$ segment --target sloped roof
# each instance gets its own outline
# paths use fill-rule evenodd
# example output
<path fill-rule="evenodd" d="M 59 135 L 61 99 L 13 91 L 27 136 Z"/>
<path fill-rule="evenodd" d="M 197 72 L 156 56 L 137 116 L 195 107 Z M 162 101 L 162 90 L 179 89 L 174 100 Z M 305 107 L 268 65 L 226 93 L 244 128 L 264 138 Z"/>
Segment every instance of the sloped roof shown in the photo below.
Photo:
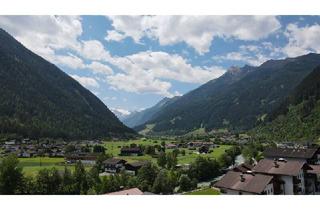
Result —
<path fill-rule="evenodd" d="M 315 155 L 319 148 L 306 148 L 308 149 L 302 148 L 267 148 L 263 153 L 265 157 L 270 157 L 289 158 L 304 158 L 306 159 L 311 158 Z"/>
<path fill-rule="evenodd" d="M 127 162 L 125 160 L 121 159 L 114 158 L 110 158 L 102 162 L 105 164 L 117 164 L 121 162 Z"/>
<path fill-rule="evenodd" d="M 272 180 L 273 176 L 269 175 L 257 174 L 246 173 L 231 171 L 229 171 L 222 179 L 217 182 L 214 186 L 218 188 L 224 188 L 238 191 L 247 192 L 258 194 L 262 193 L 263 191 L 270 182 Z M 241 181 L 241 175 L 244 177 L 243 181 Z"/>
<path fill-rule="evenodd" d="M 273 174 L 282 175 L 297 176 L 299 173 L 300 169 L 306 164 L 304 161 L 296 160 L 290 160 L 276 161 L 272 160 L 268 159 L 263 159 L 259 161 L 259 162 L 252 170 L 259 173 Z M 276 163 L 278 167 L 276 167 L 275 162 L 277 162 Z"/>
<path fill-rule="evenodd" d="M 320 174 L 320 165 L 308 165 L 312 168 L 309 170 L 307 170 L 307 173 L 316 174 Z"/>

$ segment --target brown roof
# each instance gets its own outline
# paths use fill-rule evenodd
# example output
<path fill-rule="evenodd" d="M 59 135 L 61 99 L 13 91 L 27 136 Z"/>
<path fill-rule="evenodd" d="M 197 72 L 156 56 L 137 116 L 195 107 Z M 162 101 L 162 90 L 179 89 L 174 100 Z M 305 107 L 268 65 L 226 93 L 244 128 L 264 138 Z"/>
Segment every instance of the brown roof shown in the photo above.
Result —
<path fill-rule="evenodd" d="M 267 159 L 263 159 L 259 161 L 259 162 L 252 170 L 259 173 L 274 174 L 282 175 L 297 176 L 304 165 L 306 165 L 307 164 L 303 161 L 297 160 L 280 160 L 282 161 L 276 160 L 277 161 Z M 277 163 L 277 168 L 276 166 Z"/>
<path fill-rule="evenodd" d="M 242 164 L 237 166 L 233 168 L 233 171 L 244 172 L 251 171 L 254 166 L 249 164 L 244 163 Z"/>
<path fill-rule="evenodd" d="M 102 162 L 105 164 L 117 164 L 121 162 L 125 163 L 126 161 L 122 159 L 112 158 L 110 158 Z"/>
<path fill-rule="evenodd" d="M 307 159 L 311 158 L 315 155 L 319 148 L 310 148 L 306 149 L 302 148 L 268 148 L 266 149 L 265 149 L 264 153 L 263 153 L 265 157 L 269 157 L 274 158 L 272 157 L 285 158 L 303 158 Z"/>
<path fill-rule="evenodd" d="M 125 190 L 109 193 L 105 194 L 107 195 L 143 195 L 143 192 L 137 188 L 133 188 Z"/>
<path fill-rule="evenodd" d="M 149 163 L 151 162 L 149 161 L 136 161 L 138 162 L 126 163 L 126 165 L 130 165 L 134 167 L 141 167 L 148 164 Z"/>
<path fill-rule="evenodd" d="M 271 181 L 273 177 L 274 176 L 260 174 L 246 173 L 231 171 L 229 171 L 222 179 L 217 182 L 214 186 L 220 188 L 224 188 L 238 191 L 247 192 L 258 194 L 262 193 L 263 191 L 266 187 Z M 241 175 L 244 177 L 243 181 L 241 181 Z"/>
<path fill-rule="evenodd" d="M 307 170 L 307 173 L 316 174 L 320 174 L 320 165 L 308 165 L 312 168 L 309 170 Z"/>

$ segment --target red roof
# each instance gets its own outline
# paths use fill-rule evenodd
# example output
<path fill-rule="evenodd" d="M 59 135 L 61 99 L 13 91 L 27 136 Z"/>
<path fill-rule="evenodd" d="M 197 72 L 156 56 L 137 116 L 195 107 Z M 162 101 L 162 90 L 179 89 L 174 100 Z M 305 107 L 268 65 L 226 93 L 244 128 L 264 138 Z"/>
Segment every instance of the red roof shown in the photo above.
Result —
<path fill-rule="evenodd" d="M 125 190 L 109 193 L 105 194 L 107 195 L 143 195 L 143 192 L 137 188 L 133 188 Z"/>

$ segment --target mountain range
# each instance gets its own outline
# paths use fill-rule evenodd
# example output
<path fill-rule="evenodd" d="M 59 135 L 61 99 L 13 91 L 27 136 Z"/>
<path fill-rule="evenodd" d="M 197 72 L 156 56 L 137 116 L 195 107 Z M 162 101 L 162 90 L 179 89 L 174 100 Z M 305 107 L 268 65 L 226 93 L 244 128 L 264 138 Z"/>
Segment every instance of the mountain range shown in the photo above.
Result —
<path fill-rule="evenodd" d="M 202 128 L 208 132 L 220 129 L 227 129 L 231 131 L 239 131 L 248 130 L 253 128 L 270 117 L 275 110 L 285 101 L 287 96 L 292 93 L 305 77 L 311 73 L 316 66 L 320 65 L 320 55 L 312 53 L 294 58 L 289 58 L 278 60 L 270 60 L 257 67 L 245 66 L 241 68 L 235 67 L 230 68 L 224 75 L 216 79 L 212 80 L 196 89 L 180 97 L 172 103 L 157 111 L 150 120 L 139 126 L 135 126 L 135 130 L 148 134 L 159 135 L 177 135 L 184 134 Z"/>
<path fill-rule="evenodd" d="M 129 136 L 137 134 L 133 130 L 125 126 L 118 119 L 96 96 L 54 65 L 27 49 L 4 30 L 0 29 L 0 134 L 14 134 L 31 137 L 76 138 L 94 138 L 120 136 Z"/>

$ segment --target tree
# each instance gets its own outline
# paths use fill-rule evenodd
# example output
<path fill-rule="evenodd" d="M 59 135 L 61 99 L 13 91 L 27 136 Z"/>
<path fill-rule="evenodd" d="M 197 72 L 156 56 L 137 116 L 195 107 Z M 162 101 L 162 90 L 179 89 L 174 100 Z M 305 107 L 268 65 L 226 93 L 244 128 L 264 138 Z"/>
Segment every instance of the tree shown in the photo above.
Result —
<path fill-rule="evenodd" d="M 150 191 L 150 190 L 157 175 L 159 170 L 154 164 L 150 163 L 148 163 L 140 168 L 138 172 L 137 178 L 140 184 L 139 183 L 139 188 L 143 191 Z"/>
<path fill-rule="evenodd" d="M 89 188 L 87 180 L 87 175 L 84 167 L 80 160 L 78 161 L 75 166 L 74 178 L 75 180 L 75 192 L 78 194 L 86 194 Z"/>
<path fill-rule="evenodd" d="M 192 189 L 192 185 L 191 180 L 186 174 L 182 174 L 180 177 L 179 181 L 180 191 L 184 192 L 186 191 L 190 191 Z"/>
<path fill-rule="evenodd" d="M 68 195 L 75 194 L 75 187 L 73 174 L 71 172 L 67 167 L 65 167 L 63 175 L 62 180 L 61 190 L 62 194 L 66 194 Z"/>
<path fill-rule="evenodd" d="M 10 155 L 4 158 L 3 158 L 2 162 L 0 165 L 0 193 L 3 194 L 15 194 L 16 191 L 22 183 L 23 179 L 22 168 L 18 166 L 19 162 L 18 158 L 14 155 Z"/>
<path fill-rule="evenodd" d="M 105 154 L 105 147 L 101 145 L 94 145 L 93 149 L 93 153 L 100 153 Z"/>
<path fill-rule="evenodd" d="M 161 167 L 165 167 L 167 163 L 167 158 L 165 152 L 160 152 L 159 156 L 157 160 L 158 165 Z"/>
<path fill-rule="evenodd" d="M 36 182 L 37 194 L 49 195 L 56 194 L 61 194 L 61 192 L 60 192 L 62 180 L 56 168 L 49 169 L 45 168 L 46 169 L 41 169 L 38 173 L 36 178 Z"/>
<path fill-rule="evenodd" d="M 174 186 L 173 186 L 167 171 L 166 169 L 162 169 L 158 174 L 153 184 L 152 191 L 157 194 L 170 194 L 173 192 L 174 188 Z"/>
<path fill-rule="evenodd" d="M 168 153 L 166 156 L 166 160 L 167 164 L 166 164 L 168 169 L 170 169 L 174 168 L 177 164 L 177 159 L 176 155 L 172 152 L 173 153 Z"/>
<path fill-rule="evenodd" d="M 220 168 L 218 163 L 216 160 L 199 156 L 190 166 L 190 168 L 188 172 L 188 174 L 190 178 L 195 178 L 200 181 L 205 181 L 213 178 L 219 175 L 220 174 L 219 169 Z"/>

